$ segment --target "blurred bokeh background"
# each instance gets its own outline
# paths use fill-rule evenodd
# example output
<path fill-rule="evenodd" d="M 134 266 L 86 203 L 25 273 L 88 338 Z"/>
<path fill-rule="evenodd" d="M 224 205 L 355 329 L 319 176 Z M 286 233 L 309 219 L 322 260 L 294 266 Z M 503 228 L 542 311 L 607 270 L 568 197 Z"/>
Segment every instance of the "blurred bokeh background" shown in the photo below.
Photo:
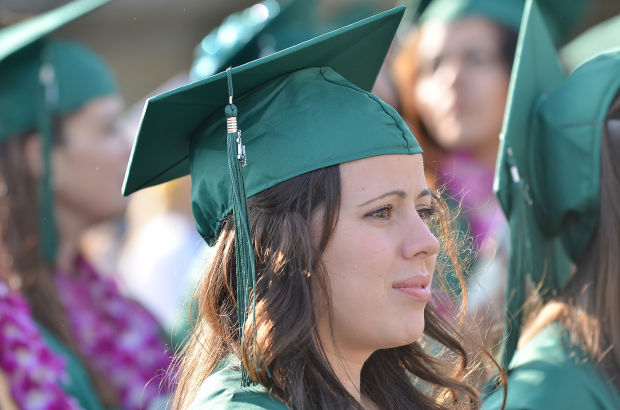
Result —
<path fill-rule="evenodd" d="M 258 0 L 118 0 L 88 16 L 61 29 L 57 35 L 79 39 L 101 53 L 111 65 L 119 80 L 121 90 L 129 106 L 138 101 L 146 94 L 155 89 L 179 72 L 188 70 L 192 62 L 194 48 L 207 33 L 222 22 L 227 15 L 255 4 Z M 382 11 L 404 2 L 393 0 L 318 0 L 318 15 L 321 21 L 335 21 L 354 10 Z M 68 2 L 64 0 L 0 0 L 0 25 L 7 25 L 31 15 L 39 13 Z M 594 0 L 576 33 L 594 24 L 620 12 L 620 0 Z"/>

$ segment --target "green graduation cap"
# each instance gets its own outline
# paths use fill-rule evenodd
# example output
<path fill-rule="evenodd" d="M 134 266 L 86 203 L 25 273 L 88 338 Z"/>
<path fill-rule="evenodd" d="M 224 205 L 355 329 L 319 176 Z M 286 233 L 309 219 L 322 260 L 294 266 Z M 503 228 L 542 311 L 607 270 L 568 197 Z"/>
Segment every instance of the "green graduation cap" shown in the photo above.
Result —
<path fill-rule="evenodd" d="M 563 47 L 560 51 L 560 56 L 562 61 L 569 71 L 571 71 L 586 61 L 595 56 L 604 52 L 608 52 L 620 48 L 620 14 L 602 22 L 589 29 Z"/>
<path fill-rule="evenodd" d="M 70 42 L 50 39 L 45 36 L 62 26 L 106 4 L 111 0 L 78 0 L 0 30 L 0 116 L 0 143 L 25 132 L 38 131 L 42 139 L 44 171 L 40 191 L 41 216 L 40 225 L 41 247 L 47 260 L 54 261 L 56 254 L 56 235 L 52 208 L 53 194 L 50 183 L 51 177 L 50 153 L 53 141 L 53 122 L 55 116 L 65 114 L 77 109 L 86 102 L 100 96 L 117 93 L 116 85 L 112 75 L 98 56 L 83 46 Z"/>
<path fill-rule="evenodd" d="M 600 181 L 600 153 L 602 128 L 607 111 L 620 86 L 620 61 L 618 53 L 599 57 L 583 65 L 567 78 L 563 72 L 551 37 L 535 1 L 527 0 L 510 85 L 498 157 L 494 187 L 501 205 L 508 219 L 511 233 L 511 249 L 506 300 L 506 332 L 502 362 L 507 366 L 516 348 L 520 331 L 526 279 L 530 278 L 544 299 L 554 296 L 569 281 L 571 263 L 578 262 L 597 225 Z"/>
<path fill-rule="evenodd" d="M 192 177 L 192 207 L 197 229 L 210 245 L 216 241 L 224 218 L 232 212 L 235 228 L 235 254 L 237 258 L 237 300 L 241 343 L 247 343 L 242 330 L 248 313 L 249 294 L 256 281 L 246 199 L 285 180 L 330 165 L 383 154 L 420 153 L 421 149 L 406 125 L 394 109 L 369 92 L 372 87 L 404 12 L 401 7 L 374 16 L 265 57 L 148 100 L 130 160 L 123 189 L 124 195 L 188 174 Z M 259 367 L 260 356 L 253 361 Z"/>
<path fill-rule="evenodd" d="M 238 66 L 309 39 L 316 34 L 316 0 L 263 0 L 246 9 L 228 16 L 223 23 L 208 34 L 195 49 L 195 57 L 189 76 L 194 80 L 202 79 L 219 72 L 230 66 Z"/>
<path fill-rule="evenodd" d="M 482 16 L 514 30 L 517 31 L 519 27 L 523 8 L 523 0 L 435 0 L 428 2 L 419 2 L 423 8 L 419 18 L 421 23 L 434 20 L 449 22 L 462 18 L 470 16 Z"/>
<path fill-rule="evenodd" d="M 481 16 L 489 19 L 515 31 L 519 30 L 525 0 L 432 0 L 429 5 L 427 1 L 421 1 L 420 5 L 424 7 L 420 15 L 420 22 L 432 20 L 438 20 L 450 22 L 468 16 Z M 562 43 L 573 29 L 581 17 L 590 0 L 574 0 L 569 2 L 562 0 L 540 0 L 539 4 L 540 10 L 545 18 L 553 39 L 557 43 Z"/>

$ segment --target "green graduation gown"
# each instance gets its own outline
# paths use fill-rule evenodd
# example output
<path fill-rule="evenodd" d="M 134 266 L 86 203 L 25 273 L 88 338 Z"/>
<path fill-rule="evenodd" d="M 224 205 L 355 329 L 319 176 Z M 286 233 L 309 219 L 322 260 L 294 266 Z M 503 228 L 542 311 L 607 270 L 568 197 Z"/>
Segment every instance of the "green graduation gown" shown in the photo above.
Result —
<path fill-rule="evenodd" d="M 620 409 L 620 394 L 605 375 L 595 370 L 583 351 L 577 346 L 571 344 L 568 331 L 555 321 L 543 329 L 522 348 L 517 351 L 509 366 L 506 410 L 527 409 L 563 410 L 572 409 L 586 410 L 593 409 Z M 502 388 L 489 395 L 482 406 L 484 410 L 497 409 L 501 407 L 503 396 Z"/>
<path fill-rule="evenodd" d="M 38 328 L 45 342 L 50 349 L 65 360 L 65 370 L 68 377 L 63 383 L 62 387 L 66 394 L 76 399 L 83 409 L 94 410 L 104 409 L 98 397 L 87 372 L 82 364 L 53 334 L 39 324 Z"/>
<path fill-rule="evenodd" d="M 238 359 L 229 356 L 205 381 L 200 388 L 189 410 L 208 409 L 216 410 L 223 409 L 244 409 L 254 410 L 263 409 L 284 410 L 289 408 L 278 399 L 270 395 L 266 388 L 261 385 L 254 385 L 247 387 L 242 387 L 241 382 L 241 371 Z"/>

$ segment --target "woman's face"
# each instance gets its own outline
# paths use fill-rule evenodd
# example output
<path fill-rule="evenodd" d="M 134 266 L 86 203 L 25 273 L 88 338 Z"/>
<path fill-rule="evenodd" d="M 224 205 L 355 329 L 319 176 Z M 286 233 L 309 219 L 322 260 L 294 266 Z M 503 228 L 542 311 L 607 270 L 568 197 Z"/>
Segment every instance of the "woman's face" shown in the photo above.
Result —
<path fill-rule="evenodd" d="M 378 349 L 396 347 L 412 343 L 420 338 L 424 329 L 424 309 L 431 296 L 430 286 L 440 245 L 427 226 L 428 219 L 432 218 L 431 195 L 425 181 L 421 154 L 413 155 L 385 155 L 362 159 L 340 165 L 341 183 L 341 205 L 335 229 L 322 256 L 322 261 L 327 273 L 331 294 L 332 318 L 336 347 L 340 353 L 371 353 Z M 322 340 L 329 336 L 329 318 L 321 314 L 319 329 Z M 318 241 L 320 213 L 316 213 L 312 228 L 313 240 Z"/>
<path fill-rule="evenodd" d="M 429 22 L 422 27 L 420 34 L 418 79 L 414 88 L 414 100 L 421 120 L 437 143 L 445 149 L 453 149 L 484 150 L 491 140 L 497 141 L 501 127 L 509 83 L 510 73 L 502 59 L 501 50 L 501 33 L 498 27 L 484 18 L 467 17 L 448 24 L 437 22 Z"/>
<path fill-rule="evenodd" d="M 57 211 L 68 213 L 81 219 L 88 224 L 96 223 L 122 214 L 126 207 L 126 199 L 120 195 L 125 167 L 129 157 L 130 147 L 128 139 L 118 126 L 118 118 L 123 106 L 120 97 L 109 96 L 93 100 L 63 121 L 61 142 L 54 147 L 53 152 L 52 172 Z"/>

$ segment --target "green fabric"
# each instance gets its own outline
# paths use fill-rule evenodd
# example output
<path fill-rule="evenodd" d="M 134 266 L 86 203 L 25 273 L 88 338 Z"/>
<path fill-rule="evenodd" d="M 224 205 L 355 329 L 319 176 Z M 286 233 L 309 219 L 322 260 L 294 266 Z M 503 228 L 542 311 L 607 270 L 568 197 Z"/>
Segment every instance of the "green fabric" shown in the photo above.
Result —
<path fill-rule="evenodd" d="M 110 0 L 78 0 L 7 27 L 0 30 L 0 77 L 2 81 L 2 87 L 0 91 L 0 143 L 17 134 L 22 132 L 38 129 L 42 108 L 52 108 L 56 114 L 65 114 L 76 109 L 85 102 L 99 96 L 117 92 L 115 82 L 109 71 L 99 57 L 84 47 L 70 42 L 45 40 L 45 36 L 76 19 L 110 2 Z M 53 84 L 47 96 L 48 101 L 44 104 L 44 88 L 41 71 L 43 64 L 49 64 L 53 70 L 48 71 Z"/>
<path fill-rule="evenodd" d="M 496 169 L 494 188 L 509 223 L 511 244 L 505 308 L 506 319 L 502 363 L 507 366 L 517 345 L 522 316 L 521 308 L 525 300 L 525 284 L 527 275 L 537 284 L 542 281 L 541 295 L 548 296 L 549 289 L 559 289 L 566 282 L 570 268 L 570 263 L 558 240 L 547 234 L 537 223 L 533 205 L 548 205 L 532 194 L 532 168 L 529 159 L 540 158 L 537 143 L 539 137 L 530 133 L 530 126 L 535 117 L 532 110 L 539 96 L 561 85 L 564 75 L 557 59 L 552 39 L 546 30 L 544 21 L 534 2 L 528 1 L 526 6 L 511 77 Z M 557 153 L 548 153 L 553 159 Z"/>
<path fill-rule="evenodd" d="M 85 103 L 98 97 L 118 93 L 115 80 L 108 68 L 99 56 L 82 45 L 68 41 L 54 40 L 47 40 L 38 42 L 4 59 L 0 64 L 0 74 L 3 84 L 0 94 L 0 142 L 20 133 L 38 129 L 44 93 L 40 78 L 42 64 L 49 63 L 53 69 L 55 82 L 54 86 L 57 97 L 50 108 L 54 110 L 53 114 L 67 114 L 79 108 Z"/>
<path fill-rule="evenodd" d="M 604 52 L 608 52 L 620 48 L 620 14 L 602 22 L 587 30 L 562 48 L 560 52 L 561 59 L 565 66 L 571 71 L 593 57 Z"/>
<path fill-rule="evenodd" d="M 235 99 L 239 112 L 239 126 L 246 149 L 248 166 L 244 168 L 246 189 L 248 197 L 290 178 L 315 169 L 364 157 L 392 153 L 419 153 L 421 149 L 404 123 L 393 109 L 369 93 L 404 10 L 397 8 L 231 70 L 236 95 L 242 96 Z M 191 173 L 193 210 L 199 232 L 212 244 L 218 235 L 222 218 L 231 211 L 229 175 L 226 164 L 226 145 L 223 109 L 227 102 L 226 73 L 221 73 L 204 80 L 150 99 L 147 104 L 130 162 L 123 189 L 125 195 L 140 189 Z"/>
<path fill-rule="evenodd" d="M 224 361 L 205 381 L 202 385 L 189 409 L 207 409 L 246 410 L 263 409 L 282 410 L 289 409 L 286 405 L 278 399 L 270 395 L 266 388 L 261 385 L 255 385 L 244 387 L 241 386 L 241 376 L 242 372 L 237 358 L 229 355 Z"/>
<path fill-rule="evenodd" d="M 42 141 L 43 176 L 41 180 L 39 197 L 40 209 L 40 247 L 46 260 L 55 261 L 57 242 L 54 214 L 52 208 L 53 196 L 51 184 L 51 151 L 53 143 L 56 117 L 76 110 L 86 102 L 101 96 L 117 93 L 116 84 L 108 69 L 96 55 L 84 47 L 73 43 L 42 38 L 56 29 L 109 2 L 109 0 L 79 0 L 0 30 L 0 77 L 2 84 L 0 91 L 0 143 L 24 132 L 38 131 Z"/>
<path fill-rule="evenodd" d="M 538 138 L 536 150 L 541 157 L 532 163 L 532 171 L 536 177 L 532 178 L 533 194 L 540 199 L 541 206 L 535 206 L 538 222 L 547 233 L 559 236 L 572 261 L 577 263 L 595 231 L 598 222 L 599 210 L 601 139 L 605 118 L 613 100 L 620 89 L 620 50 L 598 56 L 577 68 L 558 89 L 539 99 L 536 110 L 536 120 L 531 129 L 534 138 Z"/>
<path fill-rule="evenodd" d="M 519 29 L 523 7 L 523 0 L 434 0 L 428 5 L 420 16 L 420 22 L 436 21 L 451 22 L 469 16 L 481 16 L 487 18 L 515 31 Z"/>
<path fill-rule="evenodd" d="M 571 343 L 569 334 L 559 323 L 552 323 L 537 334 L 521 349 L 517 351 L 509 367 L 508 384 L 508 392 L 506 410 L 526 409 L 531 410 L 554 410 L 577 409 L 581 410 L 600 409 L 620 409 L 620 394 L 605 374 L 596 371 L 581 348 Z M 500 388 L 484 401 L 483 410 L 500 409 L 503 398 L 503 392 Z"/>
<path fill-rule="evenodd" d="M 67 378 L 63 383 L 62 387 L 66 394 L 76 399 L 83 409 L 95 410 L 104 408 L 97 395 L 87 372 L 82 364 L 73 353 L 68 350 L 56 337 L 43 326 L 38 325 L 39 330 L 48 347 L 56 354 L 60 356 L 64 359 Z"/>
<path fill-rule="evenodd" d="M 482 16 L 515 31 L 519 29 L 525 0 L 432 0 L 428 6 L 421 1 L 424 10 L 420 16 L 420 22 L 432 20 L 438 20 L 448 22 L 469 16 Z M 572 0 L 568 2 L 564 0 L 540 0 L 538 3 L 545 18 L 554 41 L 559 44 L 564 42 L 582 17 L 591 0 Z"/>
<path fill-rule="evenodd" d="M 112 0 L 75 0 L 49 11 L 7 27 L 3 28 L 0 34 L 0 63 L 9 56 L 24 48 L 72 21 L 110 2 Z"/>
<path fill-rule="evenodd" d="M 315 33 L 317 24 L 316 19 L 316 0 L 284 0 L 280 2 L 273 0 L 265 0 L 239 12 L 228 16 L 221 25 L 217 27 L 208 34 L 195 49 L 195 57 L 190 74 L 193 80 L 202 79 L 222 71 L 230 66 L 238 66 L 283 49 L 311 38 Z"/>
<path fill-rule="evenodd" d="M 249 197 L 292 177 L 323 167 L 370 156 L 399 153 L 421 153 L 419 146 L 404 123 L 393 109 L 374 96 L 353 85 L 329 67 L 303 69 L 275 80 L 238 101 L 240 125 L 243 129 L 243 139 L 248 155 L 248 166 L 244 169 L 246 188 Z M 198 231 L 213 245 L 220 230 L 220 220 L 230 212 L 230 183 L 226 167 L 225 146 L 223 138 L 207 138 L 212 135 L 222 135 L 224 128 L 224 118 L 219 118 L 192 144 L 190 155 L 192 178 L 192 204 Z"/>
<path fill-rule="evenodd" d="M 620 87 L 620 53 L 606 54 L 589 61 L 566 78 L 562 70 L 550 35 L 534 1 L 527 1 L 511 78 L 496 170 L 495 189 L 510 226 L 511 234 L 511 251 L 506 299 L 506 338 L 503 362 L 508 363 L 517 343 L 521 322 L 521 307 L 525 300 L 525 283 L 528 276 L 536 286 L 540 286 L 539 294 L 547 298 L 563 288 L 569 278 L 571 262 L 578 262 L 596 227 L 598 216 L 600 176 L 600 151 L 603 120 L 615 95 Z"/>

